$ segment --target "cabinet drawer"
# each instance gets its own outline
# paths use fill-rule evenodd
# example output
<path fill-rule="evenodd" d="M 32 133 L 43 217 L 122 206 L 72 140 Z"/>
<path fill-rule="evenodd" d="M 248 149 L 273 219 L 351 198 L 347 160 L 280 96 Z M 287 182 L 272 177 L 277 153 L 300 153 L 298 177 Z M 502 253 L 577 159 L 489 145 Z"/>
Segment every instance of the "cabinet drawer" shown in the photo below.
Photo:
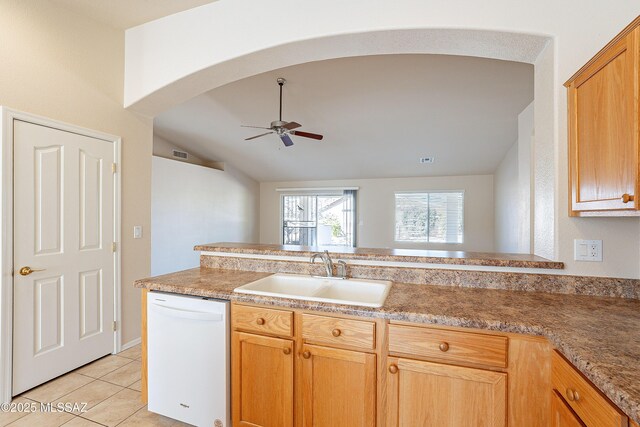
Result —
<path fill-rule="evenodd" d="M 371 322 L 337 318 L 307 314 L 303 314 L 302 319 L 302 336 L 307 342 L 355 347 L 366 349 L 375 349 L 375 323 Z"/>
<path fill-rule="evenodd" d="M 270 309 L 265 308 L 239 305 L 232 305 L 232 316 L 231 314 L 232 326 L 235 329 L 291 337 L 293 336 L 293 313 L 289 311 Z"/>
<path fill-rule="evenodd" d="M 486 365 L 504 368 L 507 367 L 508 338 L 499 336 L 417 327 L 389 324 L 389 352 L 420 356 L 441 361 Z"/>
<path fill-rule="evenodd" d="M 627 426 L 627 417 L 592 385 L 568 362 L 555 350 L 552 357 L 552 385 L 565 399 L 568 404 L 588 427 L 620 427 Z"/>

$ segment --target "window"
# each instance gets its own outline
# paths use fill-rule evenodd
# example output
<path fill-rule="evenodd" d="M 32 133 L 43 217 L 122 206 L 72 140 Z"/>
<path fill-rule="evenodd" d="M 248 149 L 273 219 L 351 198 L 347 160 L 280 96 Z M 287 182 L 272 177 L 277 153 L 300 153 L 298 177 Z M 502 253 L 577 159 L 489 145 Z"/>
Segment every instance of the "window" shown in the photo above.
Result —
<path fill-rule="evenodd" d="M 460 191 L 453 192 L 400 192 L 395 194 L 395 240 L 399 242 L 459 243 L 463 243 L 463 229 L 464 193 Z"/>
<path fill-rule="evenodd" d="M 356 213 L 355 204 L 356 190 L 345 190 L 332 192 L 312 193 L 306 192 L 298 194 L 289 194 L 281 196 L 282 230 L 282 243 L 286 245 L 321 246 L 355 246 L 355 223 Z"/>

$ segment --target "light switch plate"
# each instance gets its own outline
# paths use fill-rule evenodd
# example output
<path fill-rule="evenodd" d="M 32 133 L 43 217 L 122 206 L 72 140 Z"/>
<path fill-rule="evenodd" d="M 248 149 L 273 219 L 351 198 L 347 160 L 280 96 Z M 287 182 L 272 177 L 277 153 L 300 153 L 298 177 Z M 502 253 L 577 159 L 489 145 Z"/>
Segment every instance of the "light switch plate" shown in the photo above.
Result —
<path fill-rule="evenodd" d="M 574 239 L 574 260 L 579 261 L 602 262 L 603 258 L 603 240 L 588 240 Z"/>
<path fill-rule="evenodd" d="M 139 226 L 133 226 L 133 237 L 134 239 L 138 239 L 142 238 L 142 226 L 137 225 Z"/>

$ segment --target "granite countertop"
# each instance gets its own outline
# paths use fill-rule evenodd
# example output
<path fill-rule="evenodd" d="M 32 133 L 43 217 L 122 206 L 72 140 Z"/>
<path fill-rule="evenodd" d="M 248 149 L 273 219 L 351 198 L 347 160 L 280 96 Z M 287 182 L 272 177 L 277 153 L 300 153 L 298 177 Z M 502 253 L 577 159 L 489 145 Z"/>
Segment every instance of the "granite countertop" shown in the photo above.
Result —
<path fill-rule="evenodd" d="M 314 302 L 233 293 L 233 289 L 271 274 L 245 271 L 197 268 L 171 274 L 135 281 L 135 287 L 161 291 L 286 307 L 416 322 L 544 336 L 608 397 L 636 422 L 640 421 L 640 309 L 640 300 L 628 299 L 502 290 L 394 283 L 383 307 L 373 308 Z"/>
<path fill-rule="evenodd" d="M 355 248 L 331 246 L 323 247 L 314 247 L 291 245 L 252 244 L 220 242 L 194 246 L 196 251 L 222 252 L 226 253 L 308 257 L 315 253 L 328 250 L 332 257 L 353 260 L 371 260 L 391 262 L 404 262 L 437 264 L 490 266 L 520 268 L 564 269 L 564 263 L 550 260 L 535 255 L 500 253 L 430 250 L 367 248 Z"/>

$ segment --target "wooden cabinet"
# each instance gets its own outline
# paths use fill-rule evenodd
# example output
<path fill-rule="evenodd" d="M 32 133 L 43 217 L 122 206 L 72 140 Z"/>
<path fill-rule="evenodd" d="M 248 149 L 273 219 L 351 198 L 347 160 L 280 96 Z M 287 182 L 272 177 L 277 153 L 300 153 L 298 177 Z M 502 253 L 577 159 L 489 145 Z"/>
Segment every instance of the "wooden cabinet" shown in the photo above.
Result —
<path fill-rule="evenodd" d="M 374 427 L 376 423 L 376 355 L 367 353 L 310 345 L 304 345 L 302 355 L 302 382 L 301 389 L 303 404 L 303 426 L 307 427 L 318 426 L 331 426 Z"/>
<path fill-rule="evenodd" d="M 625 427 L 629 424 L 627 416 L 623 413 L 603 395 L 567 361 L 555 350 L 552 356 L 552 386 L 557 395 L 563 396 L 563 400 L 578 416 L 582 423 L 588 427 Z"/>
<path fill-rule="evenodd" d="M 568 89 L 569 159 L 570 216 L 595 216 L 638 215 L 640 207 L 639 140 L 640 102 L 640 19 L 637 19 L 601 51 L 565 84 Z"/>
<path fill-rule="evenodd" d="M 506 425 L 507 413 L 507 377 L 506 373 L 399 358 L 388 358 L 387 396 L 388 404 L 387 427 L 407 427 L 416 426 L 433 427 L 456 426 L 488 426 L 501 427 Z"/>
<path fill-rule="evenodd" d="M 579 418 L 560 396 L 557 391 L 553 391 L 551 408 L 552 412 L 551 417 L 551 427 L 586 427 Z"/>
<path fill-rule="evenodd" d="M 232 332 L 232 410 L 233 422 L 234 426 L 269 427 L 293 427 L 294 411 L 294 398 L 293 394 L 294 386 L 294 345 L 292 340 L 262 336 L 240 332 Z"/>

